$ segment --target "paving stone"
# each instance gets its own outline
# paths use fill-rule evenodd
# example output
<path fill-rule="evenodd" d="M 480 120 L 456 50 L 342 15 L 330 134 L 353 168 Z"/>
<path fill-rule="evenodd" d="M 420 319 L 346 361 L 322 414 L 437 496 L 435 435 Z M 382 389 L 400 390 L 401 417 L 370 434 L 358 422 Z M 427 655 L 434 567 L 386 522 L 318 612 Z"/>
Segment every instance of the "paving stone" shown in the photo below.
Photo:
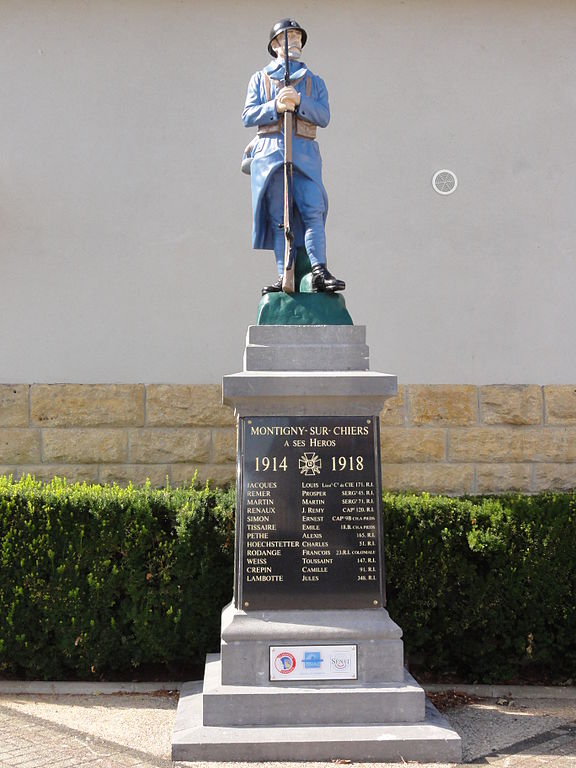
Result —
<path fill-rule="evenodd" d="M 20 695 L 0 696 L 0 768 L 130 768 L 224 768 L 235 760 L 233 754 L 226 763 L 173 763 L 169 758 L 170 740 L 176 709 L 176 699 L 149 695 L 49 696 Z M 489 700 L 446 713 L 447 718 L 460 732 L 467 747 L 466 761 L 472 764 L 508 768 L 576 768 L 576 700 L 522 700 L 504 708 Z M 243 763 L 233 762 L 234 768 L 333 768 L 334 763 Z M 398 763 L 364 763 L 361 768 L 396 768 Z M 455 768 L 446 763 L 419 764 L 417 768 Z"/>

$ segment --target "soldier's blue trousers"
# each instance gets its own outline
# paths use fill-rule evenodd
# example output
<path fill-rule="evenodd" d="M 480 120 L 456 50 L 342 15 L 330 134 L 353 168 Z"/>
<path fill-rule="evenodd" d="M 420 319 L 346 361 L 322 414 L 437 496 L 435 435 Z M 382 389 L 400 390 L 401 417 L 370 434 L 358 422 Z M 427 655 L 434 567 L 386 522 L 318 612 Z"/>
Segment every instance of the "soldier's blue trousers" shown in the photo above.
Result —
<path fill-rule="evenodd" d="M 324 222 L 325 216 L 325 203 L 322 191 L 315 182 L 294 169 L 293 176 L 293 199 L 304 225 L 304 244 L 312 266 L 326 263 L 326 243 Z M 269 219 L 274 233 L 274 250 L 279 275 L 283 276 L 284 268 L 285 239 L 283 226 L 284 210 L 284 173 L 283 168 L 279 168 L 273 174 L 268 183 L 266 190 L 266 200 Z"/>

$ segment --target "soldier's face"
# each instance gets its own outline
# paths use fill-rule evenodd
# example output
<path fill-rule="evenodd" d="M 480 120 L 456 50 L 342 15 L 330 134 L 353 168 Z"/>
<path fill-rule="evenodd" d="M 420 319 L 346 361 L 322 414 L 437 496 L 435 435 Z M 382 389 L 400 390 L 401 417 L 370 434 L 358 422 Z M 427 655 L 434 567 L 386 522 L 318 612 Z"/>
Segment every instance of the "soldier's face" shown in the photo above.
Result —
<path fill-rule="evenodd" d="M 288 54 L 290 59 L 296 59 L 300 58 L 302 49 L 302 36 L 300 30 L 288 30 Z M 281 32 L 272 42 L 272 47 L 280 58 L 284 58 L 284 32 Z"/>

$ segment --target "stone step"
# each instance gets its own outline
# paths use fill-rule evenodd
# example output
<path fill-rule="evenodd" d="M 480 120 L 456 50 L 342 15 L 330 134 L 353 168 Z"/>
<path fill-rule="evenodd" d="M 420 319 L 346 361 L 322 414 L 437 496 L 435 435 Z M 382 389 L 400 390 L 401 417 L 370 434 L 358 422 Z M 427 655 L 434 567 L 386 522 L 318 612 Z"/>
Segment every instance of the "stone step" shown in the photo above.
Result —
<path fill-rule="evenodd" d="M 344 686 L 341 681 L 320 685 L 311 682 L 289 687 L 282 683 L 265 687 L 247 685 L 241 686 L 221 685 L 221 664 L 219 656 L 210 656 L 207 660 L 203 692 L 203 724 L 211 726 L 266 726 L 287 723 L 294 725 L 341 725 L 355 723 L 374 724 L 379 723 L 418 722 L 425 719 L 425 692 L 406 671 L 404 683 L 361 685 L 352 680 Z"/>
<path fill-rule="evenodd" d="M 245 371 L 252 371 L 281 370 L 285 371 L 340 370 L 368 370 L 369 366 L 368 349 L 367 345 L 359 346 L 341 345 L 335 349 L 320 345 L 292 346 L 286 345 L 282 347 L 247 346 L 245 350 L 244 367 Z"/>
<path fill-rule="evenodd" d="M 204 726 L 202 720 L 202 694 L 196 684 L 187 684 L 182 688 L 172 743 L 172 759 L 179 761 L 246 761 L 255 762 L 278 761 L 329 761 L 336 758 L 365 762 L 399 762 L 406 761 L 459 763 L 462 758 L 461 738 L 431 704 L 427 701 L 425 716 L 421 722 L 407 724 L 385 723 L 374 725 L 347 725 L 301 726 L 289 724 L 256 727 L 236 726 Z"/>
<path fill-rule="evenodd" d="M 364 371 L 369 369 L 369 349 L 365 341 L 365 327 L 361 326 L 251 326 L 248 330 L 244 359 L 244 371 L 312 371 L 316 370 L 333 371 Z"/>

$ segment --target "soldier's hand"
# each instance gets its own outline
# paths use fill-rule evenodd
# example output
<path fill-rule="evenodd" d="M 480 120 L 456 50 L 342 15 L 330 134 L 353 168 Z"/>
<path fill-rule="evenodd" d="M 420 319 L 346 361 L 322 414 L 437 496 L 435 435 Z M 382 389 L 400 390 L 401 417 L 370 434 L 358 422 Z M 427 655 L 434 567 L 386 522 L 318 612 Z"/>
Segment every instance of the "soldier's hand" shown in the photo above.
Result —
<path fill-rule="evenodd" d="M 286 111 L 294 111 L 300 103 L 300 94 L 291 86 L 283 86 L 278 93 L 276 99 L 276 108 L 278 113 L 282 113 Z"/>

